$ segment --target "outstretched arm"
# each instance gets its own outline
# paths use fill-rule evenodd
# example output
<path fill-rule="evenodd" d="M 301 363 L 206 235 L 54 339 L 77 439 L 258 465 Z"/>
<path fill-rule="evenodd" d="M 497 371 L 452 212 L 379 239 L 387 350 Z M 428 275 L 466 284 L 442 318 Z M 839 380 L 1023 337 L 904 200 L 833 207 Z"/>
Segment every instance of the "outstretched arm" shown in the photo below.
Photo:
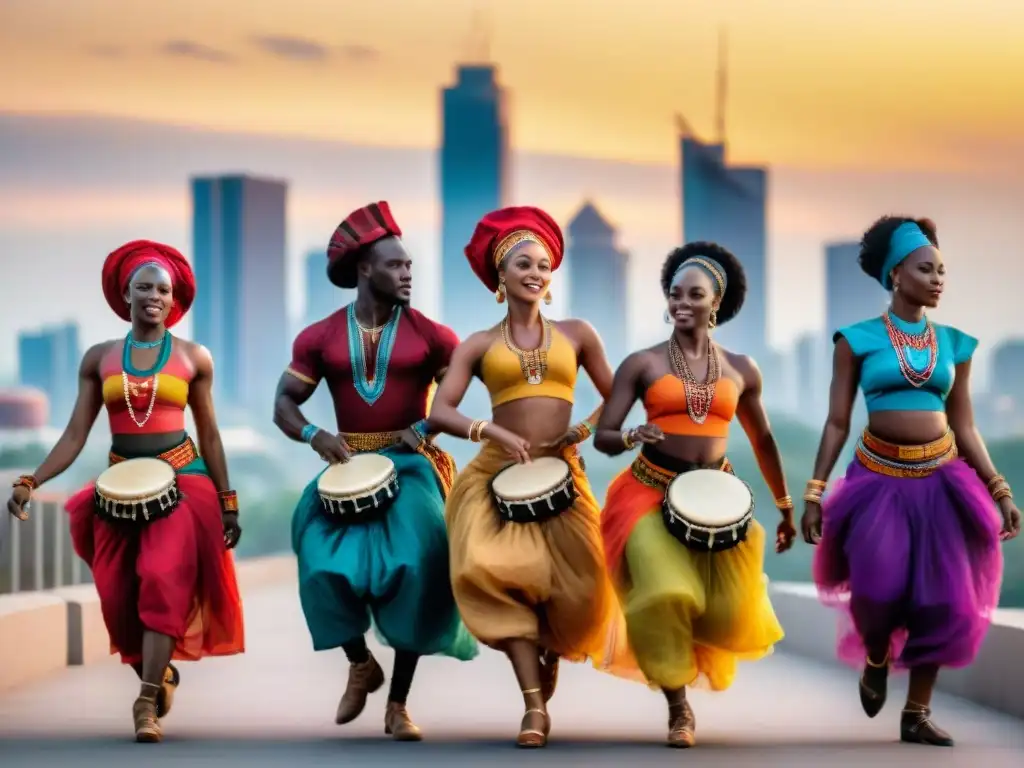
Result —
<path fill-rule="evenodd" d="M 90 348 L 84 355 L 79 368 L 79 380 L 77 400 L 67 427 L 51 451 L 34 473 L 33 477 L 37 487 L 58 476 L 69 468 L 81 453 L 102 406 L 102 385 L 99 372 L 99 364 L 107 345 L 99 344 Z"/>
<path fill-rule="evenodd" d="M 622 427 L 629 412 L 640 396 L 641 375 L 644 369 L 644 360 L 641 353 L 633 353 L 625 359 L 614 375 L 610 394 L 607 398 L 598 421 L 594 444 L 597 450 L 609 456 L 618 455 L 633 447 Z"/>
<path fill-rule="evenodd" d="M 774 497 L 776 505 L 780 510 L 793 508 L 792 500 L 789 496 L 780 452 L 772 431 L 762 398 L 763 379 L 760 370 L 752 359 L 745 357 L 736 365 L 744 379 L 744 389 L 739 399 L 737 417 L 751 444 L 761 472 Z"/>
<path fill-rule="evenodd" d="M 434 433 L 443 433 L 462 438 L 482 437 L 469 434 L 470 427 L 476 422 L 459 412 L 458 408 L 466 394 L 473 377 L 473 373 L 489 342 L 487 333 L 476 333 L 469 337 L 455 349 L 451 356 L 443 379 L 434 396 L 430 412 L 427 419 L 427 429 Z M 493 427 L 489 424 L 485 429 L 484 433 Z"/>

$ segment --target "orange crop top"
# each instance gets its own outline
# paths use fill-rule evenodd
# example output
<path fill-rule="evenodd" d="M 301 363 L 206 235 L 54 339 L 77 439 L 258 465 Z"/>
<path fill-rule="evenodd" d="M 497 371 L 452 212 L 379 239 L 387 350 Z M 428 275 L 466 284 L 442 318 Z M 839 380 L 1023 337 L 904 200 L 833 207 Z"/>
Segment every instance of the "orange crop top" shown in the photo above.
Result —
<path fill-rule="evenodd" d="M 738 407 L 739 389 L 733 380 L 723 376 L 718 380 L 708 415 L 703 424 L 697 424 L 690 417 L 687 410 L 685 384 L 673 374 L 667 374 L 660 377 L 649 386 L 644 396 L 644 403 L 649 421 L 660 427 L 666 435 L 698 436 L 722 438 L 727 437 L 730 424 Z"/>
<path fill-rule="evenodd" d="M 512 351 L 502 337 L 492 343 L 483 356 L 480 363 L 481 378 L 490 395 L 492 408 L 511 401 L 532 397 L 550 397 L 573 402 L 578 365 L 575 349 L 569 339 L 557 329 L 553 323 L 547 322 L 546 334 L 550 334 L 550 344 L 546 356 L 546 366 L 542 364 L 540 356 L 532 351 Z M 529 378 L 533 378 L 538 383 L 530 383 Z"/>
<path fill-rule="evenodd" d="M 195 366 L 167 333 L 155 366 L 149 371 L 139 371 L 131 365 L 125 341 L 112 345 L 102 358 L 100 365 L 103 401 L 107 408 L 112 434 L 155 434 L 181 432 L 185 430 L 185 409 L 188 401 L 189 385 L 195 374 Z"/>

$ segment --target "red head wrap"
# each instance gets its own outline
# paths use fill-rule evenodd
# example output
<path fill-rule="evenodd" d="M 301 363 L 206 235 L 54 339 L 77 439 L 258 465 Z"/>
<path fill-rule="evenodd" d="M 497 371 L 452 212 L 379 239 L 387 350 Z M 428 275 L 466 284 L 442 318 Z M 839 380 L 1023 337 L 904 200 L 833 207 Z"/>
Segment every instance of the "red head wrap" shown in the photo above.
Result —
<path fill-rule="evenodd" d="M 387 237 L 401 237 L 402 232 L 391 213 L 388 203 L 384 201 L 372 203 L 349 214 L 337 228 L 331 238 L 327 251 L 328 263 L 327 272 L 330 282 L 342 288 L 356 288 L 358 281 L 356 268 L 358 253 L 376 242 Z"/>
<path fill-rule="evenodd" d="M 465 248 L 465 254 L 473 271 L 489 290 L 496 291 L 499 285 L 498 267 L 511 250 L 520 243 L 528 241 L 537 242 L 545 248 L 551 257 L 551 269 L 557 270 L 563 258 L 564 244 L 563 234 L 557 222 L 546 212 L 536 207 L 523 206 L 519 207 L 507 207 L 487 214 L 477 225 L 469 244 Z"/>
<path fill-rule="evenodd" d="M 177 250 L 170 246 L 148 240 L 137 240 L 127 243 L 107 256 L 102 271 L 102 283 L 104 295 L 109 305 L 118 316 L 127 321 L 131 320 L 130 307 L 125 301 L 125 294 L 132 275 L 141 266 L 148 263 L 154 263 L 165 269 L 171 277 L 172 285 L 173 305 L 165 322 L 167 328 L 173 327 L 189 310 L 195 297 L 196 285 L 193 271 L 185 257 Z"/>

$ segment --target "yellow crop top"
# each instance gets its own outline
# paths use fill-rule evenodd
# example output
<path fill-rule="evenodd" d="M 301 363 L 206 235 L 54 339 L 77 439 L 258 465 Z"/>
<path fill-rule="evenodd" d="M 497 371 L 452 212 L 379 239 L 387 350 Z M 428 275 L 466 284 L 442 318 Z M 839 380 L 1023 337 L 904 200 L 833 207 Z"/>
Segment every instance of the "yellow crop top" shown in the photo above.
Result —
<path fill-rule="evenodd" d="M 481 377 L 490 394 L 492 408 L 511 401 L 532 397 L 553 397 L 573 403 L 578 364 L 575 350 L 569 339 L 548 321 L 546 334 L 550 334 L 550 343 L 546 355 L 541 355 L 540 350 L 523 350 L 513 351 L 503 337 L 495 340 L 483 355 L 480 365 Z"/>

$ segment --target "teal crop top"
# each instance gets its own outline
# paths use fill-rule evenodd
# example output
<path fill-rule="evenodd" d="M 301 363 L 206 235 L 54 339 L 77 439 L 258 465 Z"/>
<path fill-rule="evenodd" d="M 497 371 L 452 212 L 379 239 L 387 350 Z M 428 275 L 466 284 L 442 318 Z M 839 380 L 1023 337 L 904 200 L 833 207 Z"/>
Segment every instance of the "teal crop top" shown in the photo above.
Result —
<path fill-rule="evenodd" d="M 833 343 L 841 336 L 847 340 L 855 357 L 861 360 L 860 386 L 864 394 L 868 412 L 885 411 L 945 411 L 945 401 L 955 381 L 955 366 L 970 359 L 979 343 L 977 339 L 954 328 L 933 323 L 936 334 L 938 360 L 930 378 L 919 388 L 912 386 L 901 373 L 898 358 L 893 348 L 883 318 L 877 317 L 838 329 L 833 336 Z M 930 351 L 905 349 L 905 359 L 915 370 L 924 371 L 930 361 Z M 891 314 L 890 318 L 898 328 L 910 334 L 921 334 L 925 328 L 925 320 L 911 324 Z"/>

